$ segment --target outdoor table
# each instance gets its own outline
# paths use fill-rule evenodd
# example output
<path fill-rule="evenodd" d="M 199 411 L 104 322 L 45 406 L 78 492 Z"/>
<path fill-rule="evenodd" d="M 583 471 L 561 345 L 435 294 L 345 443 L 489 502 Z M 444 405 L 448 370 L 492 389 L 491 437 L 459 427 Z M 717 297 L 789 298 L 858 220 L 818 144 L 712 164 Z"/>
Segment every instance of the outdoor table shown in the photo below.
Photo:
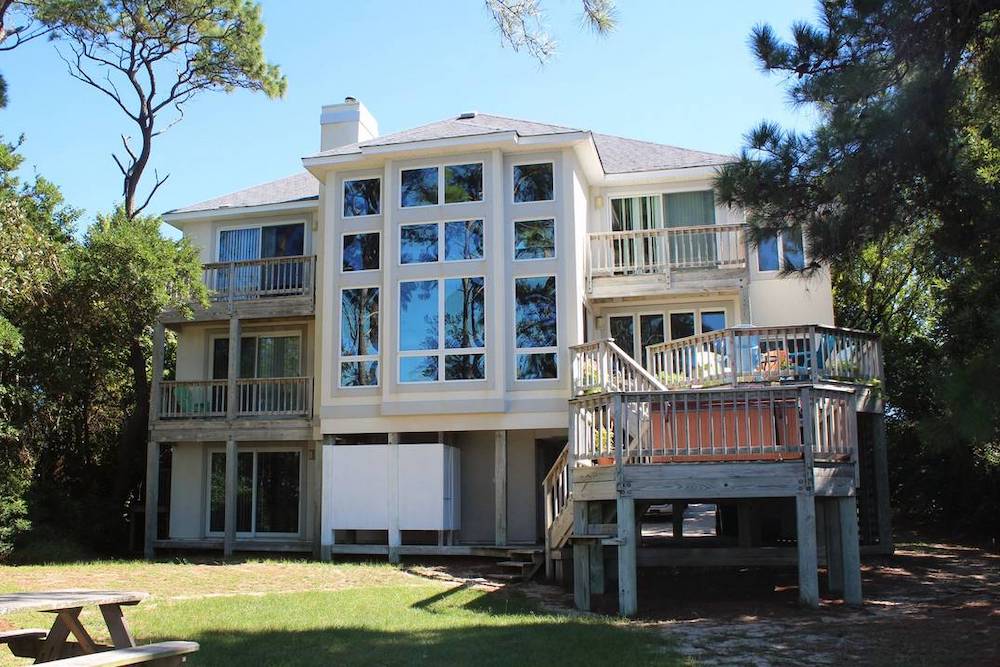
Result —
<path fill-rule="evenodd" d="M 148 596 L 142 592 L 79 590 L 63 590 L 6 594 L 0 595 L 0 616 L 23 612 L 48 612 L 56 615 L 53 624 L 44 638 L 38 636 L 9 642 L 10 649 L 16 656 L 35 658 L 38 663 L 111 649 L 127 648 L 136 646 L 134 638 L 122 613 L 122 606 L 136 605 Z M 79 619 L 82 609 L 88 606 L 99 606 L 114 646 L 109 646 L 96 643 Z M 68 642 L 69 635 L 73 635 L 77 642 Z"/>

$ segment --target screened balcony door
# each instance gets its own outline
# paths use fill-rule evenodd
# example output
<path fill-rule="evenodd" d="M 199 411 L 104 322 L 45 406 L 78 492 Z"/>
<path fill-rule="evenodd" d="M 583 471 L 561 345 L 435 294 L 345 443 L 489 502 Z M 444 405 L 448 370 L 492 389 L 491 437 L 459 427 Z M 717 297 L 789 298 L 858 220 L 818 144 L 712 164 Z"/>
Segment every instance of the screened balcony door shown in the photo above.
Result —
<path fill-rule="evenodd" d="M 300 223 L 220 230 L 218 262 L 238 262 L 300 256 L 304 254 L 304 225 Z M 215 290 L 228 291 L 232 282 L 234 298 L 247 298 L 252 294 L 279 295 L 281 291 L 297 291 L 303 287 L 303 266 L 298 262 L 263 262 L 258 264 L 235 266 L 231 277 L 227 271 L 219 271 Z"/>
<path fill-rule="evenodd" d="M 290 378 L 299 377 L 302 371 L 301 348 L 301 338 L 297 335 L 261 335 L 242 337 L 240 343 L 239 378 Z M 245 386 L 240 388 L 239 407 L 243 410 L 268 412 L 280 405 L 290 405 L 293 392 L 298 391 L 293 383 L 272 385 L 265 391 L 259 391 L 257 387 Z M 212 374 L 213 379 L 224 379 L 228 377 L 229 339 L 222 337 L 214 339 L 213 347 Z"/>
<path fill-rule="evenodd" d="M 715 224 L 715 207 L 713 190 L 664 194 L 663 204 L 665 227 L 670 228 L 706 226 Z M 692 267 L 705 267 L 714 266 L 717 262 L 717 243 L 715 234 L 711 232 L 689 232 L 681 234 L 670 234 L 669 250 L 672 262 L 681 266 Z"/>
<path fill-rule="evenodd" d="M 298 536 L 300 529 L 301 458 L 299 451 L 250 451 L 237 453 L 236 535 L 243 537 L 270 536 Z M 221 534 L 225 529 L 225 452 L 215 450 L 211 455 L 209 489 L 210 498 L 209 513 L 209 533 Z"/>
<path fill-rule="evenodd" d="M 622 274 L 649 273 L 657 271 L 659 263 L 667 261 L 657 235 L 624 235 L 613 242 L 614 264 Z M 640 232 L 661 229 L 663 220 L 660 196 L 638 196 L 611 200 L 612 232 Z"/>

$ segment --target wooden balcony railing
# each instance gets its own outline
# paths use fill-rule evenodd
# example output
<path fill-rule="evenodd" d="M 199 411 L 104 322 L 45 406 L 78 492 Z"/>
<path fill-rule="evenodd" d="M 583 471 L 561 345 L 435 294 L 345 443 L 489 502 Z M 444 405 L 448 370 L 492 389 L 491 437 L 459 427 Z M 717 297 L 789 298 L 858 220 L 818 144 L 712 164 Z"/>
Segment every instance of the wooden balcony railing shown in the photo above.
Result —
<path fill-rule="evenodd" d="M 706 391 L 614 393 L 580 397 L 571 401 L 571 426 L 573 459 L 577 465 L 648 464 L 694 461 L 756 461 L 802 459 L 809 461 L 846 461 L 852 459 L 857 445 L 854 397 L 850 390 L 778 386 L 752 389 L 730 389 Z"/>
<path fill-rule="evenodd" d="M 746 266 L 745 224 L 721 224 L 715 225 L 652 229 L 636 231 L 598 232 L 589 234 L 589 275 L 591 279 L 598 277 L 652 274 L 669 274 L 672 270 L 704 268 L 741 268 Z"/>
<path fill-rule="evenodd" d="M 881 345 L 877 335 L 856 330 L 816 325 L 778 327 L 736 327 L 650 346 L 645 350 L 650 374 L 669 389 L 714 387 L 769 382 L 807 382 L 838 381 L 878 386 L 883 380 Z"/>
<path fill-rule="evenodd" d="M 236 417 L 307 417 L 311 416 L 312 381 L 311 377 L 284 377 L 280 378 L 241 378 L 236 381 L 237 398 Z M 228 381 L 223 379 L 199 381 L 165 381 L 161 383 L 159 406 L 159 419 L 222 418 L 228 415 Z"/>
<path fill-rule="evenodd" d="M 267 298 L 313 295 L 315 264 L 315 256 L 292 256 L 236 261 L 209 263 L 204 265 L 204 281 L 210 292 L 210 301 L 217 302 L 242 301 Z"/>
<path fill-rule="evenodd" d="M 543 480 L 544 511 L 545 531 L 544 536 L 546 551 L 546 569 L 548 576 L 552 575 L 552 567 L 551 550 L 561 548 L 565 543 L 572 526 L 571 498 L 570 447 L 568 442 Z"/>
<path fill-rule="evenodd" d="M 648 391 L 661 390 L 666 388 L 629 355 L 616 345 L 611 338 L 570 347 L 572 365 L 573 395 L 591 394 L 612 391 Z"/>

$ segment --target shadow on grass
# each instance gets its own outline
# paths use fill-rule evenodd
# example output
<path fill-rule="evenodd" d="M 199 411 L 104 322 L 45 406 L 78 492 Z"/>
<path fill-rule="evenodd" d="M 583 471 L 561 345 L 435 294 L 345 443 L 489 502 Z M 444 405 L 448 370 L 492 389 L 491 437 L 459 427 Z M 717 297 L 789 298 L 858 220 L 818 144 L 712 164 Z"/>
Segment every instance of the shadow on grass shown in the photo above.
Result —
<path fill-rule="evenodd" d="M 206 628 L 184 638 L 200 642 L 201 650 L 188 661 L 193 665 L 352 665 L 471 664 L 480 667 L 499 665 L 577 665 L 585 664 L 682 665 L 668 640 L 659 632 L 612 622 L 608 619 L 535 613 L 533 603 L 521 594 L 502 591 L 484 592 L 462 586 L 411 597 L 392 588 L 380 594 L 376 608 L 353 602 L 342 594 L 308 594 L 309 600 L 287 597 L 276 619 L 264 606 L 239 610 L 246 621 L 225 630 Z M 312 627 L 293 627 L 305 618 Z M 377 592 L 370 590 L 365 593 L 370 604 Z M 319 609 L 318 619 L 309 615 Z M 277 603 L 281 596 L 269 596 Z"/>

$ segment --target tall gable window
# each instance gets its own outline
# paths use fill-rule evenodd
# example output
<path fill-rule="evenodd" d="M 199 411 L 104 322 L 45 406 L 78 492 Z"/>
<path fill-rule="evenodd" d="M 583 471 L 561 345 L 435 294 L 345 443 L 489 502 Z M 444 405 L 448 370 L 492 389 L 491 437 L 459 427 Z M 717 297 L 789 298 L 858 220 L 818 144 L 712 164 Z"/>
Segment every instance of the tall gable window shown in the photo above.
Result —
<path fill-rule="evenodd" d="M 342 271 L 347 272 L 369 270 L 376 270 L 380 268 L 380 234 L 376 232 L 356 234 L 347 234 L 343 236 L 342 257 Z"/>
<path fill-rule="evenodd" d="M 399 296 L 399 382 L 406 383 L 485 379 L 485 280 L 482 276 L 439 280 L 401 281 Z"/>
<path fill-rule="evenodd" d="M 515 278 L 515 325 L 516 377 L 520 380 L 552 379 L 558 376 L 557 351 L 557 293 L 555 276 Z"/>
<path fill-rule="evenodd" d="M 342 387 L 374 386 L 378 384 L 379 322 L 379 287 L 367 287 L 366 288 L 346 289 L 342 290 L 341 317 L 341 326 L 340 371 Z"/>
<path fill-rule="evenodd" d="M 513 186 L 514 202 L 519 203 L 545 201 L 550 201 L 554 200 L 553 165 L 550 161 L 545 163 L 514 165 L 513 170 Z"/>
<path fill-rule="evenodd" d="M 483 220 L 477 219 L 432 223 L 425 223 L 400 226 L 400 264 L 434 263 L 442 259 L 446 262 L 474 260 L 482 259 L 484 243 Z"/>
<path fill-rule="evenodd" d="M 403 208 L 458 203 L 483 201 L 483 163 L 474 163 L 407 169 L 401 170 L 401 193 L 400 204 Z"/>
<path fill-rule="evenodd" d="M 777 234 L 773 233 L 767 234 L 760 238 L 757 249 L 758 270 L 762 272 L 769 271 L 777 271 L 781 267 L 786 270 L 800 270 L 804 268 L 805 262 L 803 240 L 801 229 L 786 229 Z"/>
<path fill-rule="evenodd" d="M 553 219 L 542 219 L 540 220 L 526 220 L 514 222 L 514 260 L 546 259 L 555 257 L 555 225 Z"/>
<path fill-rule="evenodd" d="M 381 181 L 378 177 L 369 179 L 345 180 L 343 195 L 343 217 L 355 217 L 380 214 L 381 195 L 380 188 Z"/>

